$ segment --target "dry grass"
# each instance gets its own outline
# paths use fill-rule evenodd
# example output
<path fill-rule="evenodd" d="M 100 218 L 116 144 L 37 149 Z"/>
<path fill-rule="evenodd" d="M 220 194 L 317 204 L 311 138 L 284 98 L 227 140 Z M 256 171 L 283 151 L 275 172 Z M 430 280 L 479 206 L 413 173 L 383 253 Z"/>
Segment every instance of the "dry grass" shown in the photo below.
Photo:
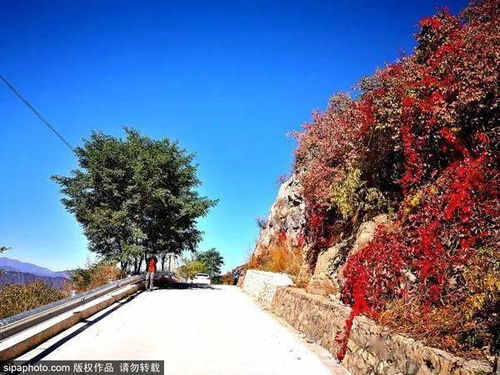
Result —
<path fill-rule="evenodd" d="M 123 271 L 113 264 L 101 263 L 88 265 L 86 268 L 83 268 L 72 271 L 72 283 L 67 287 L 78 292 L 82 292 L 93 289 L 114 280 L 124 277 Z"/>
<path fill-rule="evenodd" d="M 234 282 L 234 278 L 232 274 L 230 273 L 228 273 L 221 276 L 221 284 L 228 285 L 233 285 Z"/>
<path fill-rule="evenodd" d="M 407 301 L 397 300 L 387 305 L 385 310 L 380 317 L 380 321 L 385 325 L 390 326 L 399 332 L 403 332 L 428 344 L 468 358 L 482 358 L 489 353 L 498 353 L 500 349 L 500 321 L 499 317 L 500 305 L 500 258 L 497 249 L 491 249 L 481 248 L 476 255 L 469 260 L 463 275 L 462 287 L 447 297 L 456 299 L 440 305 L 425 306 L 417 298 Z"/>
<path fill-rule="evenodd" d="M 384 325 L 393 328 L 396 332 L 403 333 L 413 338 L 419 339 L 428 345 L 440 348 L 466 358 L 485 359 L 487 354 L 491 349 L 487 344 L 494 341 L 494 332 L 485 321 L 469 320 L 464 317 L 464 306 L 446 306 L 435 308 L 425 309 L 415 303 L 413 307 L 409 308 L 410 302 L 397 301 L 392 303 L 389 307 L 380 317 L 379 322 Z"/>
<path fill-rule="evenodd" d="M 25 285 L 11 284 L 0 290 L 0 319 L 1 319 L 47 304 L 54 302 L 67 296 L 64 293 L 49 286 L 42 282 L 34 282 Z"/>
<path fill-rule="evenodd" d="M 257 257 L 253 255 L 251 256 L 246 268 L 249 269 L 256 269 L 270 272 L 285 273 L 291 276 L 291 277 L 297 286 L 304 287 L 308 280 L 304 280 L 300 272 L 304 262 L 301 247 L 293 247 L 286 241 L 275 241 L 267 248 L 263 254 Z"/>
<path fill-rule="evenodd" d="M 66 297 L 74 290 L 81 292 L 92 289 L 105 284 L 112 280 L 118 279 L 124 276 L 122 271 L 114 265 L 102 263 L 88 265 L 86 268 L 78 269 L 72 272 L 72 281 L 68 281 L 64 286 L 62 291 L 53 288 L 42 282 L 33 282 L 25 285 L 15 284 L 11 284 L 6 286 L 0 290 L 0 319 L 51 303 Z"/>

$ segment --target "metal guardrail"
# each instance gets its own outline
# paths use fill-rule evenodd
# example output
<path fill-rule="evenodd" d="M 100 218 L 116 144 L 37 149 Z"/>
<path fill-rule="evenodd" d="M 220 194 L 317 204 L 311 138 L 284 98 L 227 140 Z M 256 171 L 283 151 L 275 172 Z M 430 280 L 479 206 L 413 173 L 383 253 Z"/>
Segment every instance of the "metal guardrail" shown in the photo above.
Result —
<path fill-rule="evenodd" d="M 112 282 L 102 286 L 83 293 L 60 300 L 7 318 L 0 320 L 0 340 L 4 339 L 42 322 L 96 299 L 123 286 L 136 283 L 143 280 L 144 275 L 136 275 Z"/>

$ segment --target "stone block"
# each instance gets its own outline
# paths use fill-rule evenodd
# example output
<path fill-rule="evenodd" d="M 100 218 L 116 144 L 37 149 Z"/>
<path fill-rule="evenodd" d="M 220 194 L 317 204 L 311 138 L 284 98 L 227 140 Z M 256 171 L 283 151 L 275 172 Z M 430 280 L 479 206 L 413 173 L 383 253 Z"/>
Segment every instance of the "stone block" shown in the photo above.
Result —
<path fill-rule="evenodd" d="M 293 285 L 293 282 L 288 275 L 281 273 L 275 273 L 256 270 L 247 270 L 245 276 L 242 286 L 243 291 L 247 293 L 256 299 L 256 301 L 263 305 L 264 307 L 268 307 L 273 299 L 275 292 L 278 287 L 289 286 Z"/>

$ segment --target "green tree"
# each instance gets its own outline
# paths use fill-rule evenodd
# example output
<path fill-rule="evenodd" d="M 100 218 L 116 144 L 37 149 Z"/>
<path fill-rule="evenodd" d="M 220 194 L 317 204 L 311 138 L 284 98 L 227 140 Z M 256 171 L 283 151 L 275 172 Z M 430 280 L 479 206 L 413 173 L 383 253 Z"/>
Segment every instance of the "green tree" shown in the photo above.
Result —
<path fill-rule="evenodd" d="M 192 278 L 198 273 L 205 273 L 206 271 L 205 269 L 206 267 L 204 263 L 194 258 L 192 259 L 184 259 L 183 263 L 184 264 L 179 267 L 177 271 L 181 277 L 185 278 L 186 279 Z"/>
<path fill-rule="evenodd" d="M 137 273 L 147 254 L 159 254 L 163 252 L 195 251 L 203 233 L 197 227 L 197 219 L 207 214 L 217 201 L 200 196 L 195 189 L 200 183 L 197 177 L 197 165 L 193 164 L 194 155 L 179 147 L 177 143 L 165 138 L 156 141 L 126 127 L 126 138 L 122 139 L 95 132 L 75 151 L 78 158 L 79 168 L 72 171 L 69 176 L 55 176 L 51 177 L 60 185 L 64 197 L 62 201 L 69 212 L 73 213 L 83 228 L 89 242 L 89 248 L 106 260 L 119 261 L 123 269 L 131 268 Z"/>
<path fill-rule="evenodd" d="M 196 260 L 204 264 L 204 272 L 209 274 L 211 278 L 220 275 L 221 271 L 221 266 L 225 263 L 222 256 L 217 249 L 213 248 L 203 252 L 201 252 L 196 255 Z"/>

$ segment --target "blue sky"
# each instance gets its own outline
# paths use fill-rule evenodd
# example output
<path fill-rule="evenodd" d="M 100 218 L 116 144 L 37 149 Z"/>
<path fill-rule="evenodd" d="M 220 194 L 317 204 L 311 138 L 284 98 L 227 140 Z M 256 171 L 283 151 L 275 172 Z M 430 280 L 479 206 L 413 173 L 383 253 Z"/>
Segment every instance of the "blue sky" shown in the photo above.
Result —
<path fill-rule="evenodd" d="M 119 136 L 123 125 L 131 126 L 152 137 L 171 137 L 197 155 L 202 193 L 221 201 L 199 225 L 206 233 L 200 251 L 214 246 L 224 254 L 227 269 L 242 263 L 248 256 L 259 233 L 254 218 L 266 215 L 277 191 L 276 178 L 290 171 L 295 143 L 286 133 L 298 129 L 310 118 L 312 110 L 324 108 L 329 97 L 336 92 L 348 90 L 361 78 L 413 48 L 417 22 L 421 17 L 432 15 L 437 7 L 445 5 L 454 13 L 466 5 L 466 0 L 377 1 L 163 1 L 23 1 L 7 0 L 2 2 L 0 29 L 0 73 L 10 80 L 75 146 L 94 129 Z M 89 255 L 85 239 L 77 222 L 62 206 L 57 186 L 48 179 L 52 174 L 66 174 L 76 166 L 74 155 L 24 106 L 4 86 L 0 87 L 0 244 L 13 247 L 5 255 L 58 270 L 83 265 Z"/>

